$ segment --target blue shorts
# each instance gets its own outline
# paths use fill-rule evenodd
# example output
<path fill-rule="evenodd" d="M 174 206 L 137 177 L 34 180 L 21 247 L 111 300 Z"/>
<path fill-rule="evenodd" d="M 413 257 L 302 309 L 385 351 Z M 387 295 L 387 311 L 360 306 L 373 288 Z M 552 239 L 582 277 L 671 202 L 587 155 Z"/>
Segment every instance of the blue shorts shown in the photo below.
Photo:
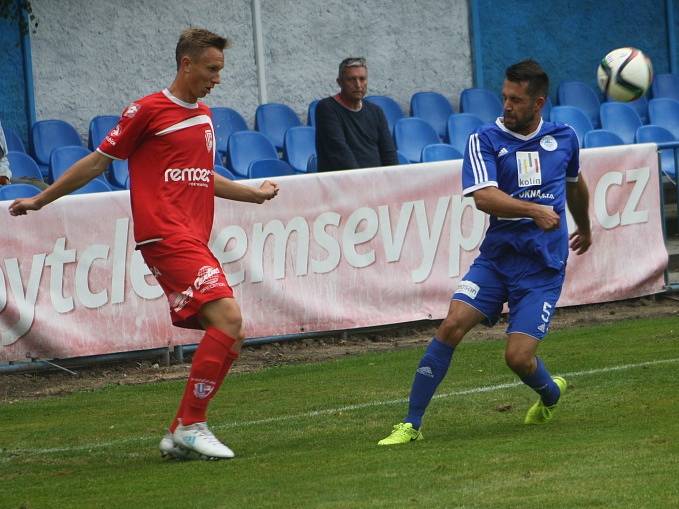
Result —
<path fill-rule="evenodd" d="M 486 325 L 494 325 L 498 320 L 504 304 L 508 302 L 509 312 L 509 321 L 506 333 L 524 333 L 541 341 L 547 333 L 564 281 L 565 269 L 559 270 L 536 268 L 534 259 L 517 255 L 505 257 L 501 262 L 492 261 L 479 256 L 459 284 L 451 299 L 464 302 L 476 309 L 484 315 Z"/>

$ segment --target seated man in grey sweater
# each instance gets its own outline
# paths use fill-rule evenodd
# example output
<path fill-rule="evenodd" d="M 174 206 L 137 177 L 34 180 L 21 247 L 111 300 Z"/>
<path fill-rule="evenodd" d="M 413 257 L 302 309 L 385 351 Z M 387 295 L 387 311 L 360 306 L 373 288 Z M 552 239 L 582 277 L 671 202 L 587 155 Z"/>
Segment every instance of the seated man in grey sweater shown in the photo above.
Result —
<path fill-rule="evenodd" d="M 362 100 L 367 91 L 367 66 L 365 58 L 347 58 L 340 63 L 337 81 L 341 91 L 336 95 L 319 101 L 316 110 L 316 143 L 318 171 L 329 171 L 394 165 L 398 164 L 396 149 L 392 140 L 385 116 L 380 107 Z"/>

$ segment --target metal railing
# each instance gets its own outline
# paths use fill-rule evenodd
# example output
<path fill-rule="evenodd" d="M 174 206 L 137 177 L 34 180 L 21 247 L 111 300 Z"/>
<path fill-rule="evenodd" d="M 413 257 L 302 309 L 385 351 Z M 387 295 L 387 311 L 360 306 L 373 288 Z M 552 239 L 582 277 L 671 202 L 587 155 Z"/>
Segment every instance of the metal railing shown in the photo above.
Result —
<path fill-rule="evenodd" d="M 679 232 L 679 141 L 667 142 L 657 143 L 658 159 L 658 165 L 660 173 L 659 185 L 660 199 L 661 206 L 663 235 L 666 245 L 669 245 L 668 230 L 667 232 L 668 213 L 665 201 L 664 184 L 668 181 L 674 188 L 677 219 L 676 217 L 678 234 Z M 665 285 L 668 291 L 674 292 L 679 290 L 679 281 L 670 281 L 669 263 L 665 271 Z M 663 152 L 673 150 L 673 168 L 663 167 Z"/>

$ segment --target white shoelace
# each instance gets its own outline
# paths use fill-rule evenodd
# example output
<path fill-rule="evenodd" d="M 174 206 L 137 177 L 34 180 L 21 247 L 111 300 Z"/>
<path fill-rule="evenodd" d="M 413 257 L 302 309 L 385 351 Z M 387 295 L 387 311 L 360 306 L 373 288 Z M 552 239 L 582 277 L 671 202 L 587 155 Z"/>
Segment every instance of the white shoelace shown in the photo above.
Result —
<path fill-rule="evenodd" d="M 208 428 L 206 423 L 196 423 L 195 426 L 201 435 L 209 442 L 215 445 L 223 445 L 214 435 Z"/>

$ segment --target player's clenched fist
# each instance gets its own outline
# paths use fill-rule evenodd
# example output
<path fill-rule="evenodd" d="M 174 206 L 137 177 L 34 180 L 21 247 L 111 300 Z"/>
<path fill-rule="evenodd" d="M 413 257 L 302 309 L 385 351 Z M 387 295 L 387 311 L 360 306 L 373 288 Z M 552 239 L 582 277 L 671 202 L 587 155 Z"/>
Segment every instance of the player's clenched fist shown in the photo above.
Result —
<path fill-rule="evenodd" d="M 263 194 L 264 200 L 269 200 L 273 198 L 278 194 L 279 188 L 278 184 L 275 183 L 268 180 L 265 180 L 261 185 L 259 189 Z"/>

